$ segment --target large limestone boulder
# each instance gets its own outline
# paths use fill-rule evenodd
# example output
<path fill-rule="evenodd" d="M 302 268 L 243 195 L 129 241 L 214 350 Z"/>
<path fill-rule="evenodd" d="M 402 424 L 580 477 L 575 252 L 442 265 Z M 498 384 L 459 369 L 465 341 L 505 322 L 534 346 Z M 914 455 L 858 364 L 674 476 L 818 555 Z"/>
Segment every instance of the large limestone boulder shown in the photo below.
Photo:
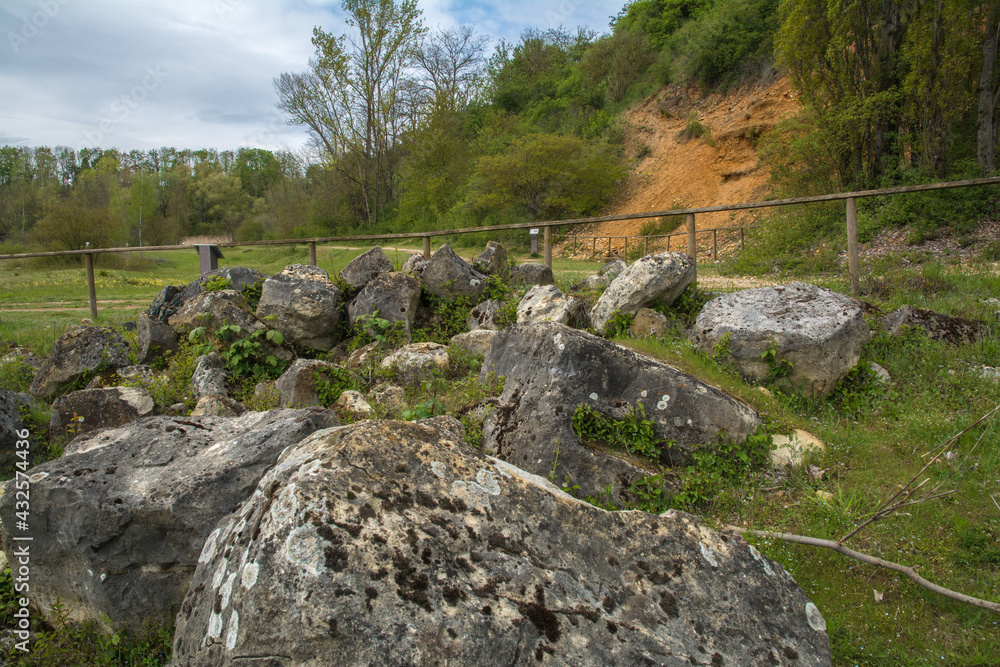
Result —
<path fill-rule="evenodd" d="M 65 605 L 70 621 L 103 623 L 105 614 L 113 627 L 140 629 L 149 620 L 165 625 L 180 606 L 205 541 L 221 519 L 250 495 L 284 449 L 320 429 L 340 425 L 332 411 L 313 409 L 250 413 L 238 418 L 147 417 L 118 428 L 93 432 L 74 439 L 62 457 L 31 469 L 31 600 L 46 614 L 57 601 Z M 0 499 L 3 543 L 9 557 L 17 544 L 10 537 L 15 523 L 16 495 L 11 481 Z"/>
<path fill-rule="evenodd" d="M 447 346 L 431 342 L 410 344 L 393 351 L 382 359 L 380 366 L 387 370 L 394 369 L 405 383 L 413 384 L 437 374 L 445 372 L 450 366 Z"/>
<path fill-rule="evenodd" d="M 436 296 L 446 299 L 465 297 L 478 302 L 488 289 L 490 284 L 488 277 L 473 268 L 456 254 L 446 243 L 436 250 L 420 273 L 420 280 L 424 288 Z"/>
<path fill-rule="evenodd" d="M 18 440 L 25 440 L 18 433 L 27 428 L 23 421 L 22 412 L 37 408 L 38 402 L 26 393 L 0 390 L 0 470 L 5 471 L 18 460 L 16 444 Z"/>
<path fill-rule="evenodd" d="M 682 293 L 695 276 L 695 262 L 685 253 L 664 252 L 643 257 L 635 262 L 613 280 L 592 309 L 591 316 L 594 328 L 600 333 L 604 332 L 607 324 L 616 313 L 635 315 L 640 309 L 659 302 L 669 305 Z"/>
<path fill-rule="evenodd" d="M 469 315 L 466 319 L 467 326 L 470 331 L 474 331 L 480 329 L 497 330 L 502 328 L 501 320 L 501 311 L 505 304 L 500 299 L 489 299 L 478 304 L 472 308 Z"/>
<path fill-rule="evenodd" d="M 987 332 L 984 322 L 946 315 L 929 310 L 917 308 L 909 305 L 905 305 L 883 317 L 881 323 L 886 332 L 894 336 L 901 336 L 910 331 L 917 331 L 930 338 L 945 341 L 952 344 L 967 344 L 975 342 Z"/>
<path fill-rule="evenodd" d="M 111 329 L 92 326 L 87 327 L 81 326 L 71 328 L 55 342 L 48 358 L 38 371 L 29 389 L 29 393 L 38 398 L 49 400 L 81 378 L 85 373 L 114 370 L 129 365 L 128 346 L 124 339 Z"/>
<path fill-rule="evenodd" d="M 586 303 L 581 299 L 571 296 L 566 296 L 554 285 L 534 285 L 522 298 L 517 307 L 517 323 L 552 322 L 563 324 L 576 328 L 586 328 L 590 323 Z"/>
<path fill-rule="evenodd" d="M 227 387 L 228 375 L 225 369 L 223 361 L 216 353 L 200 356 L 196 361 L 195 367 L 191 379 L 191 387 L 197 397 L 228 396 L 229 392 Z"/>
<path fill-rule="evenodd" d="M 393 268 L 392 264 L 380 246 L 376 246 L 357 257 L 340 271 L 339 276 L 354 290 L 360 290 L 379 274 L 391 272 Z"/>
<path fill-rule="evenodd" d="M 327 351 L 335 344 L 337 328 L 340 322 L 340 292 L 323 269 L 297 264 L 289 266 L 263 283 L 261 297 L 256 312 L 257 318 L 272 322 L 272 327 L 282 333 L 285 343 L 316 351 Z"/>
<path fill-rule="evenodd" d="M 336 365 L 319 360 L 298 359 L 274 382 L 279 395 L 279 406 L 283 408 L 288 407 L 301 407 L 321 404 L 316 378 L 317 375 L 328 380 L 338 370 Z"/>
<path fill-rule="evenodd" d="M 485 356 L 489 349 L 496 334 L 496 330 L 484 329 L 476 329 L 476 330 L 459 334 L 451 338 L 449 342 L 449 348 L 463 350 L 474 355 Z"/>
<path fill-rule="evenodd" d="M 719 296 L 704 306 L 688 336 L 707 355 L 723 349 L 743 375 L 754 382 L 773 376 L 775 364 L 789 363 L 779 383 L 790 385 L 808 396 L 823 395 L 833 390 L 840 381 L 858 363 L 863 347 L 870 341 L 870 331 L 856 302 L 846 296 L 821 287 L 797 282 L 783 286 L 752 289 Z"/>
<path fill-rule="evenodd" d="M 166 323 L 144 311 L 137 318 L 137 332 L 139 348 L 138 359 L 140 363 L 147 364 L 169 352 L 176 352 L 179 348 L 178 335 Z M 177 311 L 170 311 L 171 315 Z"/>
<path fill-rule="evenodd" d="M 51 406 L 49 427 L 50 437 L 70 435 L 77 436 L 97 429 L 122 426 L 141 417 L 152 414 L 154 407 L 154 401 L 148 390 L 140 387 L 112 387 L 101 389 L 90 389 L 72 392 L 56 399 Z"/>
<path fill-rule="evenodd" d="M 412 253 L 404 263 L 400 270 L 404 273 L 412 275 L 418 275 L 426 265 L 427 260 L 422 253 Z"/>
<path fill-rule="evenodd" d="M 473 265 L 476 270 L 484 274 L 495 277 L 502 282 L 506 282 L 509 278 L 510 274 L 510 269 L 507 252 L 504 246 L 495 241 L 489 241 L 483 252 L 474 260 Z"/>
<path fill-rule="evenodd" d="M 207 333 L 214 333 L 224 324 L 240 326 L 242 337 L 255 330 L 265 328 L 264 324 L 252 313 L 247 309 L 245 300 L 240 292 L 231 290 L 217 290 L 199 293 L 183 304 L 168 320 L 169 327 L 180 336 L 186 338 L 193 329 L 204 327 Z"/>
<path fill-rule="evenodd" d="M 525 262 L 527 263 L 518 264 L 511 268 L 510 277 L 511 284 L 516 285 L 545 285 L 554 283 L 554 277 L 551 268 L 542 263 L 536 262 Z"/>
<path fill-rule="evenodd" d="M 402 272 L 388 272 L 379 274 L 371 279 L 348 306 L 348 313 L 351 326 L 355 325 L 359 317 L 377 314 L 379 318 L 392 322 L 402 322 L 406 333 L 410 333 L 421 296 L 421 285 L 418 280 Z"/>
<path fill-rule="evenodd" d="M 660 465 L 682 464 L 693 447 L 718 443 L 721 432 L 739 442 L 758 429 L 761 420 L 749 406 L 681 371 L 582 331 L 555 324 L 515 324 L 497 333 L 481 368 L 484 379 L 490 371 L 506 379 L 497 407 L 484 422 L 485 447 L 500 458 L 540 476 L 553 474 L 561 481 L 568 475 L 571 484 L 579 484 L 582 496 L 598 496 L 611 485 L 616 506 L 631 501 L 630 483 L 656 470 L 656 462 L 642 462 L 625 453 L 583 442 L 571 424 L 578 405 L 586 405 L 607 417 L 618 419 L 641 408 L 653 425 L 660 444 Z"/>
<path fill-rule="evenodd" d="M 176 297 L 174 301 L 178 308 L 197 295 L 204 293 L 205 285 L 222 280 L 229 280 L 229 288 L 242 294 L 247 288 L 259 283 L 263 283 L 269 276 L 264 272 L 254 269 L 243 267 L 224 267 L 204 274 L 184 287 Z"/>
<path fill-rule="evenodd" d="M 545 664 L 582 666 L 629 665 L 762 665 L 775 664 L 830 665 L 830 646 L 822 615 L 780 565 L 767 559 L 735 534 L 714 532 L 686 513 L 607 512 L 566 495 L 544 479 L 471 449 L 461 438 L 461 425 L 450 417 L 418 422 L 367 421 L 318 433 L 288 450 L 258 485 L 253 495 L 221 522 L 205 543 L 196 574 L 177 616 L 172 663 L 180 667 L 250 664 L 265 655 L 277 665 L 475 665 L 479 667 Z"/>
<path fill-rule="evenodd" d="M 170 316 L 182 305 L 179 298 L 183 288 L 175 286 L 165 286 L 152 301 L 147 313 L 152 318 L 164 324 L 166 324 Z"/>
<path fill-rule="evenodd" d="M 627 269 L 627 265 L 625 261 L 619 258 L 610 261 L 601 268 L 598 273 L 589 276 L 572 287 L 572 291 L 595 291 L 603 289 L 608 285 L 619 275 Z"/>

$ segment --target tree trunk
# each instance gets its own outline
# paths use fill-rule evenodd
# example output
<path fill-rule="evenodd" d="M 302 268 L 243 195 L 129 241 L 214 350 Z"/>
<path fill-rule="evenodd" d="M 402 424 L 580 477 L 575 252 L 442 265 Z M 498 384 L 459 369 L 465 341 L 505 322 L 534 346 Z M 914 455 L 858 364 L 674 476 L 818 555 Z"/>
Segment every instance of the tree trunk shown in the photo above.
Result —
<path fill-rule="evenodd" d="M 979 90 L 979 103 L 977 129 L 977 155 L 981 173 L 984 177 L 994 171 L 997 143 L 994 122 L 994 113 L 997 102 L 997 93 L 994 83 L 994 76 L 1000 27 L 1000 1 L 992 0 L 989 4 L 989 10 L 983 44 L 983 59 Z"/>

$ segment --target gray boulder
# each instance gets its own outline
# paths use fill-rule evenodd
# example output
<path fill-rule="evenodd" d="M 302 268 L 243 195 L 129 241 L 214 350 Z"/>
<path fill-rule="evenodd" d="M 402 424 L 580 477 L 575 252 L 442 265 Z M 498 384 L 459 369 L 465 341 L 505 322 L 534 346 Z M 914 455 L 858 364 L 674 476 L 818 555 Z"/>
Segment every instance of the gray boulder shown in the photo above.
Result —
<path fill-rule="evenodd" d="M 656 462 L 641 461 L 628 454 L 582 441 L 573 429 L 572 420 L 577 407 L 583 404 L 610 418 L 618 419 L 639 410 L 654 424 L 655 435 L 660 441 L 658 463 L 669 466 L 685 463 L 692 448 L 717 443 L 722 433 L 739 443 L 760 426 L 758 415 L 747 405 L 685 373 L 586 332 L 556 324 L 516 324 L 497 333 L 481 368 L 484 380 L 491 371 L 506 379 L 497 407 L 483 424 L 486 450 L 537 475 L 554 475 L 561 481 L 568 475 L 571 484 L 579 484 L 582 496 L 598 496 L 612 485 L 615 505 L 622 506 L 633 499 L 629 491 L 630 484 L 656 470 Z"/>
<path fill-rule="evenodd" d="M 51 406 L 49 428 L 51 437 L 70 435 L 74 437 L 97 429 L 122 426 L 141 417 L 152 414 L 154 407 L 154 401 L 148 390 L 138 387 L 112 387 L 101 389 L 90 389 L 72 392 L 56 399 Z"/>
<path fill-rule="evenodd" d="M 405 262 L 401 268 L 401 272 L 413 275 L 418 275 L 426 265 L 427 260 L 422 253 L 413 253 Z"/>
<path fill-rule="evenodd" d="M 471 665 L 489 667 L 549 664 L 589 667 L 611 665 L 792 665 L 830 665 L 830 645 L 822 615 L 781 566 L 767 559 L 736 534 L 715 532 L 686 513 L 606 512 L 561 492 L 546 480 L 473 450 L 461 438 L 462 426 L 450 417 L 420 422 L 368 421 L 320 432 L 288 450 L 258 484 L 256 492 L 220 523 L 206 542 L 191 586 L 177 616 L 172 663 L 178 667 L 234 665 L 263 661 L 285 665 Z"/>
<path fill-rule="evenodd" d="M 448 299 L 459 297 L 465 297 L 478 302 L 490 286 L 489 278 L 473 268 L 456 254 L 446 243 L 436 250 L 420 273 L 420 280 L 424 288 L 437 297 Z"/>
<path fill-rule="evenodd" d="M 382 359 L 380 363 L 381 368 L 388 370 L 394 370 L 405 383 L 412 384 L 431 377 L 437 373 L 442 373 L 448 369 L 450 365 L 447 346 L 431 342 L 410 344 L 393 351 Z"/>
<path fill-rule="evenodd" d="M 375 246 L 353 260 L 341 270 L 339 276 L 354 290 L 360 290 L 377 275 L 393 271 L 392 264 L 380 246 Z"/>
<path fill-rule="evenodd" d="M 205 286 L 210 283 L 225 280 L 229 280 L 229 288 L 242 294 L 247 288 L 259 283 L 263 283 L 269 276 L 261 271 L 244 267 L 223 267 L 203 275 L 183 288 L 173 301 L 178 309 L 194 297 L 205 292 Z"/>
<path fill-rule="evenodd" d="M 608 285 L 619 275 L 627 269 L 627 264 L 621 258 L 616 258 L 603 266 L 598 273 L 589 276 L 579 283 L 572 287 L 572 291 L 596 291 L 602 289 Z"/>
<path fill-rule="evenodd" d="M 870 341 L 870 331 L 859 306 L 851 298 L 827 289 L 799 282 L 783 286 L 759 288 L 721 295 L 704 306 L 689 334 L 690 340 L 704 353 L 713 354 L 721 350 L 735 363 L 741 374 L 752 381 L 760 381 L 774 375 L 775 364 L 791 363 L 777 383 L 796 388 L 808 397 L 829 393 L 858 362 L 863 348 Z"/>
<path fill-rule="evenodd" d="M 496 334 L 496 331 L 488 329 L 478 329 L 476 330 L 459 334 L 451 338 L 449 342 L 449 347 L 455 349 L 460 349 L 475 355 L 485 356 L 489 349 Z"/>
<path fill-rule="evenodd" d="M 677 329 L 670 319 L 661 313 L 647 308 L 642 308 L 637 312 L 629 329 L 629 334 L 635 338 L 658 338 L 663 336 L 672 331 L 676 331 Z"/>
<path fill-rule="evenodd" d="M 283 408 L 290 407 L 302 407 L 316 405 L 321 405 L 318 389 L 315 378 L 316 374 L 329 378 L 338 368 L 333 364 L 319 360 L 297 359 L 274 383 L 279 395 L 279 406 Z"/>
<path fill-rule="evenodd" d="M 263 283 L 261 297 L 256 312 L 258 318 L 272 322 L 272 327 L 282 333 L 285 343 L 317 351 L 327 351 L 335 344 L 337 328 L 340 322 L 340 292 L 330 279 L 326 271 L 315 267 L 298 264 L 289 266 Z"/>
<path fill-rule="evenodd" d="M 246 303 L 241 293 L 235 290 L 216 290 L 198 294 L 191 298 L 169 318 L 168 325 L 180 336 L 186 338 L 193 329 L 204 327 L 207 333 L 213 334 L 224 324 L 240 326 L 241 330 L 240 335 L 245 336 L 258 329 L 265 329 L 264 324 L 246 308 Z"/>
<path fill-rule="evenodd" d="M 165 286 L 153 300 L 146 314 L 153 319 L 158 321 L 163 324 L 166 324 L 169 318 L 182 304 L 180 301 L 180 294 L 184 288 L 173 286 Z"/>
<path fill-rule="evenodd" d="M 126 625 L 137 631 L 149 620 L 165 626 L 181 604 L 205 541 L 221 519 L 250 495 L 265 472 L 273 466 L 284 449 L 320 429 L 340 425 L 331 410 L 253 412 L 238 418 L 194 418 L 148 417 L 118 428 L 93 432 L 74 439 L 63 456 L 31 470 L 31 599 L 46 614 L 58 600 L 65 606 L 70 621 L 103 623 L 106 615 L 115 629 Z M 3 543 L 10 557 L 15 546 L 10 530 L 15 524 L 16 495 L 11 481 L 0 499 Z"/>
<path fill-rule="evenodd" d="M 983 322 L 938 313 L 930 310 L 917 308 L 909 305 L 905 305 L 882 318 L 881 324 L 888 333 L 894 336 L 900 336 L 911 330 L 915 330 L 930 338 L 947 342 L 955 345 L 972 343 L 978 340 L 988 331 Z"/>
<path fill-rule="evenodd" d="M 248 411 L 242 404 L 235 400 L 226 396 L 204 396 L 199 399 L 194 409 L 191 411 L 190 416 L 195 417 L 235 417 L 243 414 Z"/>
<path fill-rule="evenodd" d="M 220 396 L 228 396 L 227 382 L 228 376 L 224 368 L 224 362 L 216 353 L 198 357 L 191 379 L 191 386 L 197 397 Z"/>
<path fill-rule="evenodd" d="M 600 333 L 604 333 L 607 324 L 615 314 L 634 315 L 642 308 L 660 302 L 669 305 L 679 296 L 695 277 L 695 262 L 684 253 L 665 252 L 643 257 L 635 262 L 614 279 L 598 300 L 591 313 L 594 328 Z"/>
<path fill-rule="evenodd" d="M 576 328 L 586 328 L 590 323 L 586 304 L 583 300 L 576 297 L 564 295 L 555 285 L 533 285 L 519 302 L 517 309 L 517 323 L 552 322 L 563 324 Z"/>
<path fill-rule="evenodd" d="M 115 331 L 101 327 L 71 327 L 55 343 L 48 358 L 38 371 L 29 389 L 29 393 L 38 398 L 49 400 L 81 378 L 86 372 L 110 371 L 129 365 L 128 344 Z"/>
<path fill-rule="evenodd" d="M 22 411 L 32 410 L 38 408 L 38 402 L 27 393 L 4 390 L 0 390 L 0 470 L 5 471 L 18 460 L 17 453 L 18 449 L 16 445 L 17 441 L 25 439 L 18 436 L 19 432 L 27 428 L 23 421 Z"/>
<path fill-rule="evenodd" d="M 138 317 L 137 324 L 139 351 L 138 355 L 140 363 L 147 364 L 169 352 L 176 352 L 179 348 L 177 333 L 172 330 L 166 323 L 144 311 Z"/>
<path fill-rule="evenodd" d="M 403 322 L 405 333 L 409 334 L 415 318 L 421 295 L 421 285 L 418 280 L 402 272 L 390 272 L 379 274 L 369 281 L 348 306 L 349 322 L 353 328 L 359 317 L 373 315 L 377 312 L 379 317 L 390 322 Z"/>
<path fill-rule="evenodd" d="M 504 305 L 499 299 L 489 299 L 478 304 L 471 309 L 470 314 L 466 320 L 467 327 L 471 331 L 482 329 L 497 330 L 503 327 L 500 322 L 500 312 Z"/>
<path fill-rule="evenodd" d="M 485 249 L 473 262 L 473 267 L 478 271 L 484 274 L 495 277 L 502 282 L 506 282 L 510 276 L 510 270 L 507 251 L 504 246 L 495 241 L 489 241 Z"/>
<path fill-rule="evenodd" d="M 518 264 L 511 268 L 510 273 L 510 281 L 512 285 L 546 285 L 554 283 L 554 277 L 551 268 L 542 263 L 534 262 L 527 262 L 522 264 Z"/>

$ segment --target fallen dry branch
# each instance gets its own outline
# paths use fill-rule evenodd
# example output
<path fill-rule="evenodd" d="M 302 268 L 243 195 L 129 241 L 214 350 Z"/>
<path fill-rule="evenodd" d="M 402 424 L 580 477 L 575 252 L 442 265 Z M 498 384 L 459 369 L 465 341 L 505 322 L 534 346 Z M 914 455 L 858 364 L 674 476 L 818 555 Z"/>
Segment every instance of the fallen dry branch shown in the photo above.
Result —
<path fill-rule="evenodd" d="M 776 539 L 792 543 L 802 544 L 830 549 L 858 561 L 889 569 L 904 574 L 923 587 L 946 597 L 975 606 L 1000 613 L 1000 603 L 985 600 L 965 595 L 940 586 L 923 578 L 912 568 L 853 550 L 836 541 L 807 537 L 794 534 L 757 530 L 751 530 L 735 526 L 726 527 L 741 533 L 751 533 L 760 537 Z"/>

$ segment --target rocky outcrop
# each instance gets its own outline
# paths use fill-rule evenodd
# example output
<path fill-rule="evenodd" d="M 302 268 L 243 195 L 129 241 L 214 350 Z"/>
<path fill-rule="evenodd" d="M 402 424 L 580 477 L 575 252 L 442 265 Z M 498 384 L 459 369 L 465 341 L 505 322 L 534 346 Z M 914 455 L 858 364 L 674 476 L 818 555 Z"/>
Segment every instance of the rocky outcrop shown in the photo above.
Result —
<path fill-rule="evenodd" d="M 403 322 L 405 334 L 409 334 L 415 318 L 421 295 L 421 283 L 417 280 L 403 272 L 389 272 L 380 274 L 371 279 L 348 306 L 349 320 L 352 328 L 360 317 L 373 315 L 377 313 L 379 318 L 392 322 Z"/>
<path fill-rule="evenodd" d="M 420 273 L 420 281 L 426 290 L 439 298 L 448 299 L 463 297 L 479 302 L 490 286 L 489 278 L 473 268 L 456 254 L 446 243 L 436 250 Z"/>
<path fill-rule="evenodd" d="M 601 296 L 591 312 L 592 325 L 599 333 L 603 333 L 607 324 L 615 314 L 634 315 L 641 309 L 657 302 L 669 305 L 680 295 L 695 277 L 695 262 L 684 253 L 665 252 L 640 258 L 614 279 Z"/>
<path fill-rule="evenodd" d="M 586 303 L 581 299 L 565 295 L 554 285 L 534 285 L 524 296 L 519 303 L 517 309 L 517 323 L 552 322 L 578 328 L 586 328 L 590 323 Z"/>
<path fill-rule="evenodd" d="M 317 374 L 328 379 L 338 368 L 334 365 L 320 360 L 298 359 L 275 381 L 275 387 L 279 394 L 279 406 L 283 408 L 290 407 L 302 407 L 321 404 L 316 379 Z"/>
<path fill-rule="evenodd" d="M 235 325 L 241 328 L 240 336 L 245 336 L 258 329 L 265 329 L 264 325 L 254 314 L 247 310 L 245 300 L 239 291 L 227 289 L 199 293 L 190 299 L 169 318 L 168 325 L 180 336 L 186 338 L 193 329 L 204 327 L 206 334 L 213 334 L 223 325 Z"/>
<path fill-rule="evenodd" d="M 115 629 L 127 625 L 137 631 L 149 620 L 165 626 L 179 607 L 206 540 L 220 520 L 252 493 L 263 474 L 274 465 L 281 451 L 316 431 L 340 424 L 331 411 L 315 409 L 297 411 L 283 410 L 248 414 L 239 418 L 190 418 L 148 417 L 116 429 L 108 429 L 80 436 L 71 443 L 62 457 L 31 469 L 31 600 L 46 613 L 58 601 L 65 605 L 70 621 L 103 623 L 106 615 Z M 15 522 L 15 495 L 11 481 L 0 499 L 3 541 L 9 556 L 16 543 L 10 539 Z"/>
<path fill-rule="evenodd" d="M 478 271 L 486 275 L 493 276 L 502 282 L 506 282 L 510 276 L 510 270 L 507 251 L 504 246 L 495 241 L 489 241 L 483 252 L 474 260 L 473 267 Z"/>
<path fill-rule="evenodd" d="M 915 330 L 930 338 L 958 345 L 972 343 L 980 339 L 986 331 L 986 325 L 982 322 L 938 313 L 930 310 L 917 308 L 909 305 L 905 305 L 882 318 L 881 323 L 886 332 L 894 336 L 901 336 L 910 331 Z"/>
<path fill-rule="evenodd" d="M 224 369 L 223 360 L 215 353 L 203 355 L 197 359 L 191 379 L 191 387 L 197 397 L 222 396 L 228 396 L 227 381 L 227 374 Z"/>
<path fill-rule="evenodd" d="M 152 316 L 147 312 L 143 312 L 138 316 L 137 325 L 139 350 L 138 357 L 140 363 L 149 363 L 169 352 L 175 352 L 179 349 L 178 336 L 164 321 Z M 176 311 L 170 311 L 171 315 Z"/>
<path fill-rule="evenodd" d="M 392 264 L 380 246 L 376 246 L 357 257 L 341 270 L 339 274 L 340 278 L 346 282 L 352 290 L 360 290 L 379 274 L 390 272 L 393 270 Z"/>
<path fill-rule="evenodd" d="M 55 342 L 49 356 L 37 373 L 29 389 L 29 393 L 36 397 L 49 400 L 81 378 L 86 373 L 107 370 L 113 370 L 129 365 L 127 343 L 113 330 L 101 327 L 81 327 L 71 328 Z"/>
<path fill-rule="evenodd" d="M 340 292 L 330 279 L 326 271 L 316 267 L 297 264 L 289 266 L 263 283 L 260 300 L 256 312 L 257 318 L 272 322 L 272 327 L 282 333 L 285 343 L 316 351 L 328 351 L 336 342 L 336 334 L 340 321 Z"/>
<path fill-rule="evenodd" d="M 686 462 L 688 452 L 696 446 L 716 444 L 721 434 L 740 442 L 759 427 L 761 421 L 750 407 L 685 373 L 593 335 L 561 325 L 547 324 L 514 325 L 498 332 L 481 368 L 484 379 L 490 371 L 506 379 L 497 407 L 484 422 L 485 448 L 500 458 L 538 475 L 568 476 L 571 484 L 579 484 L 582 496 L 597 496 L 612 485 L 615 504 L 622 507 L 630 500 L 630 483 L 656 470 L 656 464 L 675 465 Z M 607 417 L 619 419 L 640 409 L 653 424 L 659 442 L 659 462 L 641 461 L 625 453 L 581 440 L 572 427 L 574 412 L 583 404 Z"/>
<path fill-rule="evenodd" d="M 166 324 L 170 316 L 182 305 L 179 298 L 183 288 L 172 286 L 165 286 L 152 301 L 147 313 L 151 318 L 160 322 Z"/>
<path fill-rule="evenodd" d="M 341 394 L 335 402 L 333 407 L 338 410 L 345 412 L 353 417 L 362 419 L 367 418 L 372 415 L 373 409 L 361 393 L 354 390 L 348 390 L 341 393 Z"/>
<path fill-rule="evenodd" d="M 52 405 L 49 425 L 50 437 L 68 436 L 74 437 L 97 429 L 122 426 L 136 419 L 152 414 L 155 406 L 152 396 L 146 389 L 137 387 L 112 387 L 101 389 L 91 389 L 72 392 L 56 399 Z"/>
<path fill-rule="evenodd" d="M 427 260 L 422 253 L 412 253 L 401 268 L 401 272 L 412 275 L 420 273 L 426 264 Z"/>
<path fill-rule="evenodd" d="M 436 373 L 441 373 L 448 369 L 450 362 L 446 346 L 431 342 L 426 342 L 407 345 L 390 353 L 379 363 L 383 369 L 392 369 L 397 373 L 402 381 L 408 384 L 414 384 L 424 379 L 428 379 Z"/>
<path fill-rule="evenodd" d="M 474 665 L 484 667 L 543 664 L 590 666 L 663 664 L 750 665 L 785 664 L 830 665 L 830 648 L 823 617 L 789 575 L 735 534 L 713 532 L 692 515 L 671 511 L 659 516 L 638 512 L 609 513 L 564 494 L 546 480 L 473 450 L 461 440 L 462 426 L 451 418 L 419 422 L 370 421 L 318 433 L 286 451 L 249 499 L 221 522 L 205 543 L 194 579 L 177 616 L 172 663 L 178 667 L 238 665 L 268 657 L 278 665 Z"/>
<path fill-rule="evenodd" d="M 510 281 L 512 285 L 546 285 L 554 283 L 554 277 L 551 268 L 542 263 L 534 262 L 527 262 L 522 264 L 518 264 L 511 268 L 510 275 Z"/>
<path fill-rule="evenodd" d="M 5 471 L 18 460 L 16 444 L 18 440 L 26 440 L 17 434 L 26 428 L 23 418 L 23 411 L 33 410 L 39 406 L 36 400 L 26 393 L 0 390 L 0 470 Z"/>
<path fill-rule="evenodd" d="M 783 365 L 777 383 L 795 388 L 808 396 L 818 396 L 832 391 L 840 381 L 858 363 L 863 347 L 870 341 L 870 332 L 859 306 L 850 298 L 827 289 L 799 282 L 783 286 L 761 288 L 721 295 L 704 306 L 688 336 L 706 355 L 722 352 L 735 363 L 741 374 L 753 382 L 775 376 L 775 365 Z"/>

